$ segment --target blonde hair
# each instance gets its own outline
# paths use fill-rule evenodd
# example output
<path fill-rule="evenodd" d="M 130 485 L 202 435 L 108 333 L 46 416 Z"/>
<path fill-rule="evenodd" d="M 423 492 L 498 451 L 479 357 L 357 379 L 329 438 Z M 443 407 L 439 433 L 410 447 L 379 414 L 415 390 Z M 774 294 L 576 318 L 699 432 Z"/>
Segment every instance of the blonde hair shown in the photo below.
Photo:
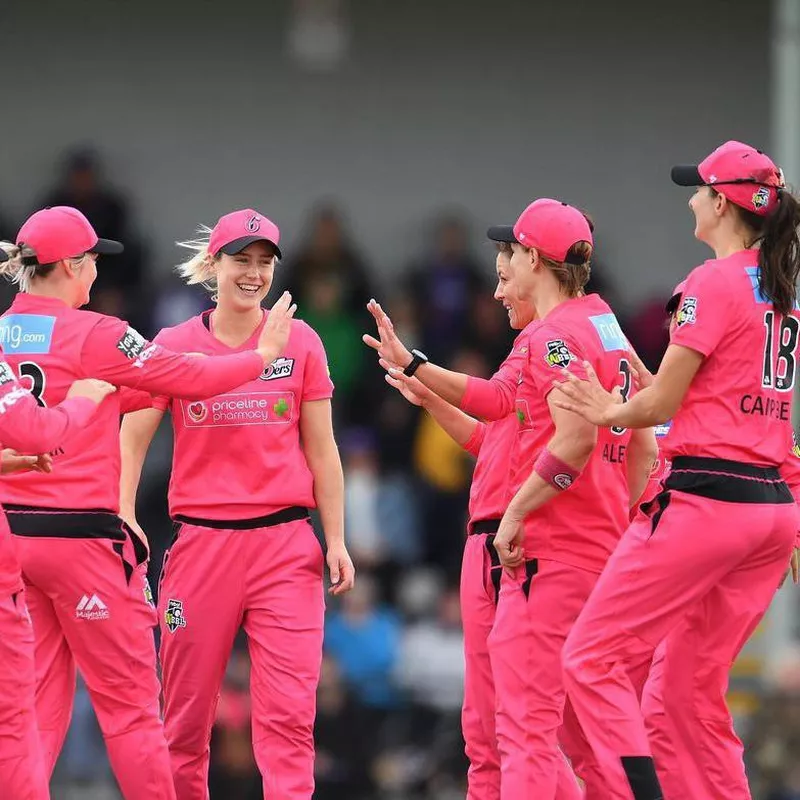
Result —
<path fill-rule="evenodd" d="M 0 264 L 0 273 L 6 280 L 19 285 L 23 292 L 28 291 L 33 277 L 44 277 L 52 271 L 54 264 L 39 264 L 34 251 L 25 245 L 19 246 L 10 242 L 2 241 L 0 247 L 8 256 L 8 260 Z"/>
<path fill-rule="evenodd" d="M 177 245 L 192 252 L 190 257 L 177 265 L 175 269 L 188 285 L 200 284 L 210 292 L 215 293 L 217 286 L 214 264 L 219 257 L 213 257 L 209 251 L 209 240 L 212 229 L 202 224 L 198 228 L 195 238 L 189 240 L 176 242 Z"/>
<path fill-rule="evenodd" d="M 570 261 L 560 262 L 554 261 L 540 254 L 541 259 L 544 265 L 553 272 L 559 284 L 564 290 L 568 297 L 576 297 L 580 295 L 590 278 L 591 268 L 590 262 L 593 251 L 592 245 L 588 242 L 577 242 L 568 250 L 567 257 L 573 260 L 582 259 L 582 263 L 574 263 Z"/>

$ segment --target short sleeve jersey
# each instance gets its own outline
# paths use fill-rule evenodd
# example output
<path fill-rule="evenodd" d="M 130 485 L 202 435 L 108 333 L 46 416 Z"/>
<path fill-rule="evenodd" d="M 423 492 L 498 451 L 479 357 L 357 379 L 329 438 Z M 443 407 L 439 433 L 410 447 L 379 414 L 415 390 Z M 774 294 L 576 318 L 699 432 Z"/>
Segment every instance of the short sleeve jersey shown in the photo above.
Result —
<path fill-rule="evenodd" d="M 174 435 L 173 465 L 169 489 L 170 514 L 218 521 L 252 519 L 292 506 L 314 507 L 313 478 L 302 449 L 300 424 L 302 403 L 330 399 L 333 393 L 325 352 L 319 336 L 305 322 L 294 320 L 285 352 L 259 375 L 228 392 L 203 401 L 189 401 L 165 397 L 157 398 L 154 405 L 171 411 Z M 251 340 L 234 350 L 216 338 L 209 329 L 209 313 L 205 312 L 177 326 L 162 330 L 154 341 L 174 351 L 218 355 L 236 352 L 252 347 L 260 332 L 263 322 Z"/>
<path fill-rule="evenodd" d="M 253 352 L 229 359 L 201 359 L 173 353 L 148 341 L 121 319 L 69 307 L 57 299 L 19 293 L 0 321 L 0 343 L 4 346 L 7 363 L 42 406 L 51 407 L 63 401 L 73 381 L 83 378 L 101 378 L 121 388 L 104 399 L 94 414 L 89 425 L 72 435 L 53 451 L 54 467 L 51 474 L 30 472 L 6 476 L 0 483 L 0 502 L 52 509 L 118 511 L 120 466 L 119 427 L 121 413 L 150 405 L 149 393 L 177 389 L 189 396 L 207 396 L 260 373 L 264 366 L 260 356 Z"/>
<path fill-rule="evenodd" d="M 791 407 L 797 367 L 797 350 L 800 321 L 796 310 L 786 318 L 779 314 L 758 288 L 757 250 L 745 250 L 723 259 L 708 261 L 693 270 L 687 280 L 676 318 L 677 326 L 671 337 L 671 344 L 686 347 L 701 353 L 704 358 L 673 421 L 670 442 L 671 455 L 704 456 L 766 466 L 780 466 L 791 446 Z"/>
<path fill-rule="evenodd" d="M 584 378 L 582 361 L 589 361 L 606 390 L 620 385 L 625 398 L 630 393 L 631 381 L 628 343 L 611 309 L 599 296 L 593 294 L 569 300 L 556 307 L 533 332 L 529 341 L 528 361 L 517 396 L 518 433 L 512 460 L 511 492 L 516 492 L 531 474 L 535 461 L 556 433 L 547 400 L 555 379 L 559 379 L 562 367 Z M 562 492 L 525 518 L 525 558 L 548 558 L 597 572 L 601 571 L 629 520 L 629 501 L 625 457 L 631 433 L 625 429 L 599 429 L 597 445 L 581 474 L 568 490 Z"/>
<path fill-rule="evenodd" d="M 518 415 L 514 412 L 499 420 L 487 423 L 486 431 L 478 456 L 473 475 L 469 500 L 469 517 L 471 522 L 502 518 L 510 499 L 510 461 L 519 426 Z M 538 322 L 534 322 L 523 330 L 516 338 L 512 349 L 493 377 L 503 381 L 509 380 L 518 385 L 522 382 L 523 370 L 527 362 L 528 342 L 530 334 Z"/>

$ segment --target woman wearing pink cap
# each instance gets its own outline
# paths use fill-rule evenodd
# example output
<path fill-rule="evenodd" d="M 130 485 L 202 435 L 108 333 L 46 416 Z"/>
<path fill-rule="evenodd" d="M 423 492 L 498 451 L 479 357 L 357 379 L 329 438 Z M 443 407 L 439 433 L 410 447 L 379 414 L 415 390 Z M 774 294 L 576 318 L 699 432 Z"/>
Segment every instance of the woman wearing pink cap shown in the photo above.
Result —
<path fill-rule="evenodd" d="M 594 364 L 608 388 L 620 383 L 625 396 L 631 387 L 629 346 L 610 308 L 596 295 L 583 296 L 592 250 L 592 233 L 584 216 L 576 209 L 554 200 L 538 200 L 527 208 L 505 238 L 514 250 L 508 268 L 516 295 L 533 303 L 539 321 L 531 332 L 519 378 L 511 387 L 454 374 L 425 362 L 423 354 L 407 352 L 396 340 L 386 319 L 373 307 L 382 339 L 377 348 L 394 379 L 412 373 L 443 398 L 480 418 L 492 419 L 515 408 L 518 419 L 515 448 L 510 460 L 511 497 L 495 538 L 495 547 L 506 569 L 489 646 L 497 693 L 497 733 L 502 762 L 502 798 L 534 797 L 553 800 L 557 790 L 559 730 L 564 719 L 565 694 L 561 678 L 559 651 L 627 522 L 629 507 L 644 487 L 655 452 L 650 432 L 637 435 L 636 448 L 645 454 L 633 470 L 625 461 L 632 434 L 624 428 L 606 432 L 552 406 L 552 377 L 561 368 L 579 369 L 583 358 Z M 578 728 L 569 717 L 562 736 L 567 754 L 583 762 L 578 772 L 602 793 Z M 405 365 L 404 373 L 391 365 Z"/>
<path fill-rule="evenodd" d="M 0 755 L 0 782 L 5 796 L 19 800 L 46 800 L 49 795 L 36 722 L 35 699 L 34 635 L 25 599 L 24 586 L 5 514 L 0 506 L 0 683 L 3 687 L 0 697 L 0 739 L 3 743 L 3 751 Z M 45 452 L 57 447 L 79 428 L 88 424 L 98 405 L 114 388 L 111 384 L 91 379 L 75 381 L 62 403 L 51 409 L 39 406 L 32 395 L 22 387 L 5 359 L 0 345 L 0 441 L 5 446 L 0 455 L 0 473 L 4 476 L 27 470 L 49 473 L 52 468 L 52 458 Z M 0 249 L 0 272 L 9 257 Z M 45 453 L 45 455 L 19 455 L 23 453 Z"/>
<path fill-rule="evenodd" d="M 121 434 L 124 461 L 121 498 L 124 517 L 134 524 L 136 490 L 146 450 L 166 408 L 171 410 L 175 448 L 168 500 L 176 532 L 160 575 L 159 608 L 166 730 L 178 800 L 205 800 L 208 796 L 209 741 L 219 689 L 237 630 L 243 625 L 248 637 L 252 666 L 251 677 L 253 745 L 267 798 L 308 800 L 313 793 L 315 695 L 321 663 L 324 609 L 323 554 L 309 521 L 309 508 L 318 507 L 327 542 L 327 560 L 335 595 L 351 589 L 355 574 L 343 540 L 343 475 L 331 423 L 332 385 L 321 340 L 307 324 L 294 320 L 283 355 L 231 391 L 204 402 L 185 402 L 170 394 L 158 399 L 151 409 L 127 416 Z M 217 307 L 159 334 L 155 341 L 176 350 L 211 355 L 242 352 L 253 346 L 276 312 L 261 308 L 271 286 L 276 259 L 280 257 L 278 228 L 260 213 L 247 208 L 222 217 L 213 230 L 187 245 L 196 253 L 178 269 L 189 283 L 202 283 L 213 291 Z"/>
<path fill-rule="evenodd" d="M 78 309 L 88 302 L 99 253 L 120 252 L 121 244 L 99 239 L 86 218 L 72 207 L 53 207 L 37 212 L 23 224 L 15 245 L 1 245 L 10 257 L 1 270 L 22 288 L 0 321 L 0 335 L 7 361 L 21 383 L 45 409 L 64 400 L 75 380 L 94 375 L 122 388 L 102 401 L 89 427 L 73 429 L 52 452 L 52 473 L 22 472 L 0 480 L 0 495 L 19 554 L 35 636 L 36 709 L 47 778 L 51 775 L 69 725 L 77 666 L 85 681 L 106 742 L 111 765 L 126 800 L 162 800 L 176 797 L 159 709 L 159 694 L 152 629 L 157 621 L 141 564 L 147 559 L 146 545 L 132 534 L 119 516 L 119 415 L 152 404 L 151 392 L 170 392 L 198 400 L 232 388 L 258 376 L 280 354 L 288 336 L 292 313 L 287 296 L 251 352 L 206 360 L 175 353 L 150 343 L 120 319 Z M 19 394 L 9 395 L 1 409 L 15 402 Z"/>
<path fill-rule="evenodd" d="M 461 570 L 460 595 L 464 640 L 465 672 L 462 728 L 469 762 L 467 800 L 499 800 L 501 788 L 501 761 L 495 729 L 496 703 L 495 682 L 487 642 L 494 623 L 501 577 L 501 568 L 493 538 L 508 501 L 508 465 L 519 430 L 518 418 L 512 409 L 501 419 L 484 423 L 446 402 L 414 377 L 399 378 L 388 376 L 388 382 L 413 403 L 422 406 L 451 438 L 476 458 L 469 500 L 469 520 Z M 508 310 L 510 326 L 519 333 L 509 354 L 492 378 L 495 383 L 506 383 L 513 392 L 526 359 L 528 338 L 535 324 L 535 309 L 531 303 L 518 298 L 509 265 L 512 250 L 506 226 L 494 226 L 487 231 L 490 239 L 498 238 L 496 262 L 497 285 L 493 296 Z M 575 776 L 566 760 L 560 759 L 557 797 L 561 800 L 571 800 L 581 796 Z"/>
<path fill-rule="evenodd" d="M 750 798 L 741 751 L 724 698 L 730 666 L 762 617 L 786 571 L 798 532 L 798 515 L 792 494 L 779 472 L 793 443 L 790 416 L 800 330 L 795 297 L 800 264 L 800 205 L 784 187 L 782 173 L 766 155 L 740 142 L 726 142 L 697 166 L 673 168 L 674 182 L 698 187 L 689 204 L 695 216 L 695 236 L 713 249 L 715 257 L 695 269 L 686 280 L 671 342 L 653 383 L 622 406 L 602 390 L 590 368 L 585 381 L 569 378 L 554 395 L 556 405 L 601 426 L 643 427 L 672 420 L 669 442 L 672 470 L 644 519 L 637 519 L 626 533 L 571 634 L 563 654 L 569 695 L 616 797 L 655 800 L 662 797 L 643 717 L 625 674 L 626 665 L 663 645 L 663 685 L 670 688 L 664 700 L 673 706 L 676 740 L 687 757 L 683 765 L 694 798 Z"/>

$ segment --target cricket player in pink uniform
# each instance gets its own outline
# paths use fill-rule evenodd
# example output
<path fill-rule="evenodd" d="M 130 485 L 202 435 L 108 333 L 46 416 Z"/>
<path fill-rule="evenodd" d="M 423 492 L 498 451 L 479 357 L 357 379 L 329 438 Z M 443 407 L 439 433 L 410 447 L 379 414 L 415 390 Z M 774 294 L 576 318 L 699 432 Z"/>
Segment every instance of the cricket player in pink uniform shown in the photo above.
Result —
<path fill-rule="evenodd" d="M 153 800 L 175 796 L 160 713 L 152 629 L 157 622 L 143 570 L 135 568 L 147 559 L 146 547 L 119 518 L 119 417 L 123 412 L 151 404 L 150 392 L 172 392 L 199 399 L 229 389 L 259 375 L 283 349 L 293 311 L 286 297 L 274 324 L 259 343 L 257 350 L 217 359 L 203 359 L 170 352 L 148 342 L 122 320 L 78 309 L 88 301 L 99 253 L 120 252 L 121 244 L 99 239 L 86 218 L 73 208 L 55 207 L 36 212 L 22 226 L 15 245 L 3 245 L 11 257 L 3 269 L 22 289 L 0 321 L 0 336 L 9 365 L 43 408 L 62 402 L 74 380 L 92 375 L 124 388 L 109 395 L 95 412 L 91 425 L 74 432 L 53 451 L 53 471 L 49 474 L 23 472 L 0 480 L 0 499 L 6 511 L 20 561 L 35 635 L 36 705 L 46 776 L 50 777 L 69 725 L 77 666 L 84 676 L 105 740 L 111 764 L 125 800 Z"/>
<path fill-rule="evenodd" d="M 157 400 L 154 408 L 126 417 L 121 436 L 124 461 L 122 488 L 123 515 L 133 520 L 137 484 L 145 452 L 165 410 L 170 409 L 174 434 L 174 454 L 168 501 L 176 532 L 164 562 L 158 591 L 165 727 L 178 800 L 208 799 L 209 742 L 220 686 L 237 631 L 244 626 L 250 648 L 253 746 L 267 799 L 309 800 L 313 793 L 315 695 L 321 666 L 324 612 L 323 553 L 309 522 L 309 509 L 318 507 L 327 543 L 327 561 L 335 595 L 351 589 L 355 573 L 343 539 L 343 475 L 331 423 L 332 386 L 321 339 L 305 322 L 294 321 L 282 356 L 229 391 L 202 402 L 187 402 L 169 394 Z M 223 216 L 205 240 L 192 243 L 197 253 L 179 269 L 190 283 L 203 283 L 215 290 L 216 308 L 159 333 L 155 341 L 175 350 L 210 355 L 242 353 L 253 347 L 275 312 L 262 309 L 280 253 L 278 227 L 256 211 L 246 208 Z"/>
<path fill-rule="evenodd" d="M 0 508 L 0 682 L 3 688 L 0 693 L 0 785 L 7 800 L 47 800 L 49 795 L 35 714 L 34 634 L 27 608 L 20 568 L 4 512 Z M 44 453 L 61 445 L 88 423 L 102 399 L 115 390 L 111 384 L 90 379 L 74 382 L 64 402 L 50 409 L 39 406 L 32 395 L 22 386 L 6 361 L 0 345 L 0 441 L 4 447 L 0 456 L 0 472 L 4 476 L 24 470 L 34 470 L 42 473 L 50 471 L 52 459 L 49 455 L 20 455 L 20 453 Z M 0 272 L 9 257 L 0 249 Z"/>
<path fill-rule="evenodd" d="M 511 511 L 525 516 L 535 511 L 537 525 L 531 524 L 524 554 L 519 541 L 522 531 L 508 511 L 494 542 L 500 555 L 513 570 L 513 577 L 505 576 L 489 646 L 497 694 L 497 733 L 502 760 L 502 798 L 555 797 L 559 758 L 559 729 L 562 742 L 576 771 L 599 796 L 603 797 L 592 755 L 574 718 L 564 715 L 564 693 L 560 677 L 560 650 L 569 630 L 626 523 L 631 499 L 626 453 L 632 436 L 625 430 L 602 435 L 570 414 L 554 423 L 547 400 L 555 368 L 575 363 L 574 350 L 589 355 L 601 366 L 609 387 L 621 381 L 626 392 L 630 389 L 628 345 L 610 309 L 596 296 L 582 297 L 591 251 L 591 229 L 580 211 L 557 201 L 540 199 L 525 211 L 507 237 L 514 251 L 510 266 L 518 296 L 531 299 L 542 322 L 536 323 L 527 344 L 526 362 L 516 388 L 470 378 L 427 364 L 418 352 L 405 372 L 416 367 L 420 380 L 442 397 L 479 417 L 492 419 L 516 407 L 518 427 L 511 477 L 517 488 L 524 484 Z M 642 493 L 655 455 L 655 445 L 644 432 L 633 447 L 645 456 L 635 459 L 634 500 Z M 578 487 L 565 491 L 580 471 L 545 450 L 555 431 L 568 446 L 580 445 L 579 459 L 569 451 L 566 458 L 587 464 Z M 384 320 L 382 363 L 386 368 L 407 358 L 391 341 Z M 536 477 L 545 489 L 532 497 L 527 493 L 533 480 L 526 480 L 535 462 L 547 478 Z M 601 501 L 586 498 L 602 484 Z M 564 504 L 575 523 L 560 517 Z M 576 497 L 574 511 L 566 499 Z M 389 375 L 402 375 L 394 368 Z"/>
<path fill-rule="evenodd" d="M 501 788 L 501 766 L 495 727 L 496 697 L 488 641 L 494 622 L 501 577 L 501 567 L 493 541 L 509 497 L 509 463 L 519 429 L 518 417 L 515 411 L 496 421 L 480 422 L 441 398 L 413 376 L 404 381 L 390 375 L 386 379 L 411 402 L 424 408 L 451 438 L 476 458 L 469 500 L 469 520 L 462 566 L 460 589 L 465 656 L 465 678 L 462 725 L 469 765 L 467 800 L 499 800 Z M 521 331 L 510 353 L 491 380 L 504 385 L 514 393 L 527 357 L 527 342 L 536 312 L 531 303 L 519 299 L 509 288 L 511 244 L 500 241 L 496 260 L 497 284 L 494 297 L 507 308 L 511 327 Z M 559 762 L 557 797 L 561 800 L 583 797 L 571 768 L 562 757 Z M 498 234 L 499 228 L 490 228 L 490 238 Z"/>
<path fill-rule="evenodd" d="M 672 716 L 683 744 L 694 751 L 693 799 L 750 798 L 742 761 L 742 746 L 734 731 L 724 694 L 730 666 L 765 612 L 786 571 L 800 522 L 792 493 L 779 472 L 792 445 L 790 414 L 800 328 L 795 298 L 800 262 L 800 206 L 784 187 L 781 172 L 766 155 L 740 142 L 727 142 L 696 166 L 673 169 L 674 182 L 698 187 L 689 204 L 696 218 L 695 236 L 713 249 L 715 255 L 687 277 L 672 339 L 654 382 L 622 406 L 599 386 L 590 368 L 585 382 L 568 376 L 555 395 L 557 405 L 601 426 L 645 427 L 672 420 L 668 449 L 673 463 L 663 490 L 650 505 L 648 518 L 636 520 L 625 534 L 569 638 L 563 654 L 568 691 L 574 707 L 617 799 L 656 800 L 665 796 L 659 783 L 643 716 L 626 674 L 626 664 L 664 645 L 663 685 L 669 687 L 663 702 L 686 704 L 686 710 Z M 696 642 L 702 642 L 702 663 L 686 659 Z"/>

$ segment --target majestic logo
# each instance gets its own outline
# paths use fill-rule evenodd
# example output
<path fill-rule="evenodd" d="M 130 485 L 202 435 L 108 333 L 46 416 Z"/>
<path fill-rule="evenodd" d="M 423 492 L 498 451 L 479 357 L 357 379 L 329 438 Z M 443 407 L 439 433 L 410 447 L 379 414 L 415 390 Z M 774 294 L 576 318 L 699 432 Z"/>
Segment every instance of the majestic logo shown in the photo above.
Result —
<path fill-rule="evenodd" d="M 698 302 L 696 297 L 684 297 L 681 305 L 675 316 L 677 326 L 679 327 L 685 324 L 695 324 L 697 317 L 697 304 Z"/>
<path fill-rule="evenodd" d="M 179 628 L 185 628 L 187 624 L 184 614 L 182 601 L 174 599 L 168 599 L 165 611 L 165 623 L 170 633 L 174 633 Z"/>
<path fill-rule="evenodd" d="M 576 357 L 571 352 L 567 344 L 561 339 L 546 341 L 547 352 L 544 358 L 548 366 L 555 368 L 566 368 Z"/>
<path fill-rule="evenodd" d="M 280 357 L 267 366 L 259 377 L 260 380 L 267 381 L 291 377 L 294 365 L 294 359 L 288 358 Z"/>
<path fill-rule="evenodd" d="M 766 187 L 761 187 L 752 195 L 752 202 L 754 209 L 759 210 L 768 206 L 771 198 L 770 190 Z"/>
<path fill-rule="evenodd" d="M 16 378 L 14 373 L 9 365 L 5 362 L 0 362 L 0 385 L 3 385 L 7 383 L 11 383 L 15 382 Z"/>
<path fill-rule="evenodd" d="M 126 331 L 118 342 L 117 347 L 128 359 L 135 360 L 140 356 L 147 346 L 147 340 L 132 327 L 128 327 Z"/>
<path fill-rule="evenodd" d="M 261 218 L 257 215 L 252 215 L 246 222 L 245 227 L 248 232 L 253 233 L 259 231 L 261 222 Z"/>
<path fill-rule="evenodd" d="M 204 421 L 208 414 L 208 410 L 204 402 L 200 401 L 190 403 L 187 407 L 187 411 L 191 419 L 196 423 L 200 423 Z"/>
<path fill-rule="evenodd" d="M 106 605 L 95 593 L 91 595 L 83 595 L 76 607 L 76 618 L 88 620 L 97 620 L 108 619 L 110 615 Z"/>

